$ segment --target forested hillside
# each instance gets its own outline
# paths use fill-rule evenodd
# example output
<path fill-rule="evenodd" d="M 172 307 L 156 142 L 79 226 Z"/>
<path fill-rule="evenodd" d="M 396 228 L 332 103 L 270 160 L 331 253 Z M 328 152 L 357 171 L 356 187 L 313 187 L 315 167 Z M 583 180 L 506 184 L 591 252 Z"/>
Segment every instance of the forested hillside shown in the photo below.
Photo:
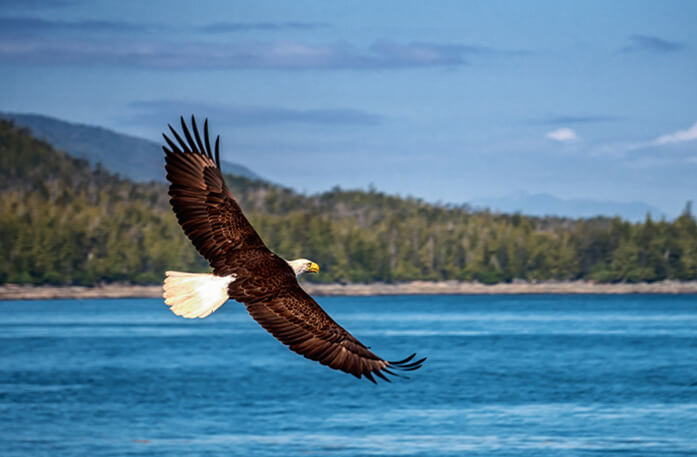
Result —
<path fill-rule="evenodd" d="M 490 283 L 518 279 L 589 279 L 601 281 L 652 281 L 664 279 L 697 279 L 697 223 L 687 204 L 684 214 L 673 221 L 645 221 L 636 225 L 617 219 L 600 218 L 581 220 L 493 214 L 485 211 L 472 212 L 465 207 L 445 207 L 386 195 L 373 191 L 348 191 L 337 189 L 310 197 L 264 182 L 227 176 L 229 186 L 268 246 L 286 258 L 305 257 L 318 261 L 323 271 L 309 280 L 351 282 L 462 279 Z M 84 160 L 71 158 L 9 122 L 0 120 L 0 270 L 0 283 L 93 284 L 99 282 L 158 283 L 166 270 L 206 271 L 206 263 L 200 259 L 178 226 L 168 204 L 165 185 L 137 183 L 114 176 L 98 166 L 95 170 Z"/>

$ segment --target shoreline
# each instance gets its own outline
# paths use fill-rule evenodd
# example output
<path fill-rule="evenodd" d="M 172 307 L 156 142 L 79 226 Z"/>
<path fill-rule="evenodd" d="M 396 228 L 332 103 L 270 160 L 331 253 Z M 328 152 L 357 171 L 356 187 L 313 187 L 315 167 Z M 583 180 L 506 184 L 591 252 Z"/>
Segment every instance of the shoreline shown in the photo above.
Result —
<path fill-rule="evenodd" d="M 382 283 L 354 284 L 324 284 L 302 283 L 303 288 L 310 294 L 316 296 L 361 296 L 394 295 L 500 295 L 549 294 L 553 295 L 574 294 L 614 295 L 621 294 L 658 294 L 663 295 L 686 294 L 697 294 L 697 281 L 679 281 L 667 280 L 653 283 L 638 283 L 634 284 L 622 283 L 611 284 L 586 281 L 555 281 L 533 282 L 519 281 L 490 285 L 474 282 L 452 281 L 415 281 L 391 284 Z M 103 284 L 91 287 L 83 286 L 39 286 L 6 284 L 0 286 L 0 300 L 76 299 L 115 298 L 162 298 L 162 285 Z"/>

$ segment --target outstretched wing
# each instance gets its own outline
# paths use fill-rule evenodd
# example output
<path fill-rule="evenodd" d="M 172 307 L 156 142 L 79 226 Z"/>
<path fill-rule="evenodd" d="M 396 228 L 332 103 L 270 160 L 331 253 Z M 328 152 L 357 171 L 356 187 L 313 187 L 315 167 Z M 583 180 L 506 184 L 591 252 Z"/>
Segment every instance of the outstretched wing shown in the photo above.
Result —
<path fill-rule="evenodd" d="M 180 224 L 198 251 L 213 266 L 215 275 L 235 277 L 228 287 L 228 295 L 233 299 L 244 304 L 252 317 L 275 337 L 295 352 L 332 368 L 375 381 L 375 376 L 388 380 L 385 374 L 397 375 L 393 370 L 411 371 L 419 368 L 426 358 L 414 361 L 414 354 L 401 361 L 391 362 L 380 358 L 333 320 L 299 285 L 293 271 L 286 262 L 268 249 L 246 218 L 226 186 L 220 170 L 219 143 L 217 138 L 214 155 L 210 145 L 207 120 L 204 124 L 204 137 L 202 141 L 192 115 L 193 137 L 182 117 L 181 124 L 185 140 L 170 126 L 175 142 L 164 136 L 169 148 L 165 146 L 167 178 L 171 183 L 169 192 L 171 204 Z"/>
<path fill-rule="evenodd" d="M 375 375 L 389 382 L 385 374 L 398 375 L 392 370 L 411 371 L 420 368 L 425 358 L 413 361 L 415 354 L 396 362 L 389 362 L 377 356 L 346 330 L 331 319 L 327 313 L 306 293 L 299 287 L 292 287 L 267 302 L 247 304 L 247 309 L 251 316 L 276 338 L 295 352 L 309 359 L 317 361 L 326 366 L 349 373 L 360 379 L 363 376 L 375 383 Z"/>
<path fill-rule="evenodd" d="M 263 256 L 249 251 L 234 259 L 229 259 L 230 269 L 235 272 L 237 279 L 229 285 L 228 295 L 235 300 L 244 303 L 250 315 L 264 328 L 293 351 L 309 359 L 317 361 L 334 369 L 340 370 L 360 378 L 363 376 L 375 383 L 375 376 L 388 380 L 385 374 L 397 375 L 393 370 L 410 371 L 418 369 L 425 359 L 414 360 L 414 354 L 401 361 L 391 362 L 380 358 L 346 330 L 333 320 L 298 284 L 295 276 L 290 268 L 284 268 L 285 261 L 275 256 Z"/>
<path fill-rule="evenodd" d="M 220 170 L 219 147 L 219 137 L 215 140 L 215 156 L 210 145 L 207 119 L 204 123 L 204 143 L 201 139 L 195 120 L 192 115 L 193 138 L 182 116 L 181 125 L 186 141 L 170 126 L 169 127 L 176 143 L 163 134 L 169 148 L 164 146 L 167 176 L 170 183 L 169 193 L 171 206 L 181 226 L 198 251 L 209 263 L 218 275 L 227 275 L 225 259 L 237 250 L 254 249 L 266 249 L 264 243 L 244 215 L 241 209 L 228 190 Z"/>

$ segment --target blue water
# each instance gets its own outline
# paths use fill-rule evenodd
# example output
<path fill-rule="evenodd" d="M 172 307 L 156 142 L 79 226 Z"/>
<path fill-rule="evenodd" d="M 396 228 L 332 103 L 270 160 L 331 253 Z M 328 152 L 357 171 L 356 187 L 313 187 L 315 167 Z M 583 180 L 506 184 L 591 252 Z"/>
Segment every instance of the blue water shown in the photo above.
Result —
<path fill-rule="evenodd" d="M 430 358 L 410 379 L 375 385 L 334 371 L 289 352 L 248 317 L 242 306 L 231 302 L 205 320 L 185 320 L 172 315 L 160 300 L 73 300 L 0 302 L 0 456 L 290 456 L 301 455 L 516 456 L 697 455 L 697 296 L 448 296 L 440 297 L 363 297 L 322 298 L 320 302 L 329 313 L 381 356 L 394 360 L 415 351 Z"/>

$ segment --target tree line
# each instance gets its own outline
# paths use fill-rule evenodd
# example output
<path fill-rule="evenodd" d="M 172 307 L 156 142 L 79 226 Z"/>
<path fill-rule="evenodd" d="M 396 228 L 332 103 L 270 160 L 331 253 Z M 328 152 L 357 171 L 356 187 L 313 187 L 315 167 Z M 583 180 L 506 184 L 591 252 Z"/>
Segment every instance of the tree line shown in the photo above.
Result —
<path fill-rule="evenodd" d="M 515 280 L 593 280 L 603 282 L 628 282 L 697 279 L 697 223 L 688 204 L 676 220 L 652 220 L 649 216 L 639 224 L 613 218 L 572 219 L 474 211 L 467 206 L 433 205 L 414 198 L 402 198 L 371 191 L 333 189 L 317 195 L 304 195 L 270 183 L 227 175 L 228 186 L 268 246 L 285 258 L 307 257 L 321 264 L 322 272 L 307 279 L 322 282 L 395 282 L 411 280 L 475 280 L 490 284 Z M 136 183 L 58 151 L 7 121 L 0 121 L 0 276 L 0 283 L 41 284 L 94 284 L 102 282 L 160 283 L 166 270 L 207 271 L 206 261 L 199 257 L 183 233 L 168 205 L 166 185 L 155 183 Z"/>

